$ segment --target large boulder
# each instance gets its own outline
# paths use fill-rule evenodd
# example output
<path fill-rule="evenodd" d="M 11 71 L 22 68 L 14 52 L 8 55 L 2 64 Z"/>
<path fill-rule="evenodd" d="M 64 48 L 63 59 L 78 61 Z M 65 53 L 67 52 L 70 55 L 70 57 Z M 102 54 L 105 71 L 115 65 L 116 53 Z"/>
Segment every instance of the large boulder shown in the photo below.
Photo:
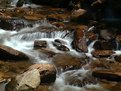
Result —
<path fill-rule="evenodd" d="M 14 78 L 12 78 L 11 82 L 8 83 L 6 87 L 6 91 L 39 91 L 36 89 L 42 89 L 41 87 L 46 84 L 50 84 L 54 82 L 56 79 L 56 70 L 54 66 L 55 65 L 49 64 L 35 64 L 31 66 L 22 73 L 18 75 Z"/>
<path fill-rule="evenodd" d="M 33 89 L 37 88 L 39 85 L 41 81 L 40 79 L 40 75 L 38 70 L 36 69 L 32 69 L 34 70 L 30 70 L 25 72 L 21 74 L 16 76 L 16 77 L 12 79 L 10 83 L 8 83 L 6 87 L 6 91 L 12 91 L 10 90 L 15 91 L 31 91 Z"/>
<path fill-rule="evenodd" d="M 49 64 L 35 64 L 31 66 L 27 69 L 30 70 L 37 69 L 39 71 L 40 75 L 41 83 L 39 84 L 49 84 L 55 82 L 56 78 L 56 70 L 54 66 L 55 65 Z"/>
<path fill-rule="evenodd" d="M 0 45 L 0 59 L 7 60 L 29 60 L 29 57 L 25 54 L 21 52 L 10 47 L 4 45 Z"/>

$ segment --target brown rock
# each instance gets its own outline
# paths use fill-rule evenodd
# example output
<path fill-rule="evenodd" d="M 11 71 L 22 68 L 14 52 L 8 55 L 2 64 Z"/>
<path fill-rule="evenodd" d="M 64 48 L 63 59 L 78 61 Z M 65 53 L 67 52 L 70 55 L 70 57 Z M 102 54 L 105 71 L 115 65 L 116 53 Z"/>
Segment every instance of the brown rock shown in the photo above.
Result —
<path fill-rule="evenodd" d="M 74 34 L 74 37 L 73 46 L 77 51 L 81 51 L 86 52 L 88 51 L 87 46 L 86 39 L 84 35 L 85 29 L 87 29 L 87 26 L 83 25 L 82 25 L 78 28 L 77 28 Z"/>
<path fill-rule="evenodd" d="M 38 70 L 40 74 L 41 84 L 46 84 L 53 83 L 56 79 L 56 70 L 54 66 L 55 65 L 49 64 L 35 64 L 31 66 L 27 69 L 29 70 L 36 69 Z"/>
<path fill-rule="evenodd" d="M 77 9 L 79 10 L 74 10 L 71 15 L 71 19 L 76 19 L 85 14 L 86 12 L 86 10 L 82 9 Z"/>
<path fill-rule="evenodd" d="M 64 41 L 58 40 L 56 39 L 53 43 L 53 44 L 58 50 L 63 51 L 69 51 L 69 48 L 64 45 L 66 43 Z"/>
<path fill-rule="evenodd" d="M 116 59 L 114 60 L 121 63 L 121 55 L 116 55 L 114 58 Z"/>
<path fill-rule="evenodd" d="M 86 64 L 87 59 L 83 58 L 75 57 L 71 55 L 67 54 L 58 54 L 54 56 L 53 59 L 53 63 L 54 63 L 58 70 L 64 70 L 64 71 L 68 70 L 72 70 L 81 68 L 82 66 Z"/>
<path fill-rule="evenodd" d="M 0 59 L 7 60 L 29 60 L 29 57 L 25 54 L 10 47 L 4 45 L 0 45 Z"/>
<path fill-rule="evenodd" d="M 121 80 L 121 72 L 119 71 L 113 70 L 109 70 L 111 69 L 107 70 L 106 69 L 104 70 L 96 70 L 92 72 L 92 76 L 97 77 L 95 78 L 105 79 L 111 81 L 115 81 L 120 82 Z"/>
<path fill-rule="evenodd" d="M 41 48 L 39 49 L 43 48 L 46 48 L 47 46 L 47 42 L 45 41 L 39 40 L 35 40 L 34 43 L 34 48 L 36 49 Z"/>
<path fill-rule="evenodd" d="M 116 36 L 116 41 L 120 43 L 121 43 L 121 35 L 117 35 L 119 36 Z"/>
<path fill-rule="evenodd" d="M 92 55 L 95 57 L 107 57 L 111 56 L 114 52 L 111 50 L 96 50 L 92 52 Z"/>
<path fill-rule="evenodd" d="M 52 57 L 57 54 L 50 49 L 44 48 L 41 49 L 38 49 L 38 51 L 43 53 L 47 55 L 48 57 Z"/>

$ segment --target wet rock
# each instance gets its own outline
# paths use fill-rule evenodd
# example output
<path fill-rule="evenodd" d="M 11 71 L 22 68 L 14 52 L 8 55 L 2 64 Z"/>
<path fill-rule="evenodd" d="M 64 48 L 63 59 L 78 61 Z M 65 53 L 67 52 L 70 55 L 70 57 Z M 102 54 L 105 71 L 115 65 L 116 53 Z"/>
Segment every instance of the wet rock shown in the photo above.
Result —
<path fill-rule="evenodd" d="M 0 28 L 6 30 L 12 30 L 13 29 L 13 25 L 11 23 L 4 19 L 0 19 Z"/>
<path fill-rule="evenodd" d="M 30 70 L 18 75 L 14 78 L 12 78 L 11 82 L 7 84 L 6 89 L 6 91 L 12 91 L 10 90 L 15 91 L 30 91 L 36 88 L 37 88 L 37 85 L 38 87 L 41 81 L 40 80 L 40 75 L 38 70 L 36 69 L 32 69 L 34 70 Z"/>
<path fill-rule="evenodd" d="M 111 50 L 96 50 L 92 52 L 92 55 L 95 57 L 107 57 L 111 56 L 114 52 Z"/>
<path fill-rule="evenodd" d="M 44 48 L 41 49 L 38 50 L 38 51 L 43 53 L 47 55 L 48 58 L 52 57 L 57 54 L 50 49 Z"/>
<path fill-rule="evenodd" d="M 37 69 L 39 71 L 41 82 L 40 84 L 49 84 L 55 82 L 56 78 L 56 70 L 54 66 L 55 65 L 49 64 L 35 64 L 31 66 L 27 69 L 30 70 Z"/>
<path fill-rule="evenodd" d="M 69 48 L 64 45 L 65 44 L 64 41 L 60 40 L 58 40 L 56 39 L 53 43 L 53 44 L 58 50 L 63 51 L 69 51 Z"/>
<path fill-rule="evenodd" d="M 88 60 L 89 59 L 86 59 L 82 57 L 83 58 L 77 57 L 75 57 L 71 55 L 67 54 L 58 54 L 53 57 L 53 62 L 59 71 L 64 71 L 78 69 L 82 67 L 84 65 L 85 65 Z"/>
<path fill-rule="evenodd" d="M 76 49 L 77 51 L 88 52 L 86 39 L 84 35 L 84 32 L 87 27 L 87 26 L 82 25 L 82 27 L 81 25 L 79 29 L 78 27 L 75 31 L 74 36 L 74 40 L 72 44 L 75 50 Z"/>
<path fill-rule="evenodd" d="M 92 76 L 97 77 L 95 78 L 105 79 L 110 81 L 114 81 L 119 82 L 121 81 L 121 72 L 120 71 L 112 70 L 108 69 L 110 70 L 103 69 L 105 70 L 96 70 L 92 72 Z"/>
<path fill-rule="evenodd" d="M 0 19 L 0 28 L 6 30 L 14 30 L 23 29 L 21 28 L 25 27 L 24 20 L 22 20 L 14 19 L 16 20 L 12 19 L 7 20 L 9 19 Z"/>
<path fill-rule="evenodd" d="M 22 7 L 25 2 L 25 0 L 18 0 L 17 5 L 16 3 L 16 7 Z"/>
<path fill-rule="evenodd" d="M 35 40 L 34 43 L 34 48 L 37 49 L 46 48 L 47 46 L 47 42 L 45 41 L 39 40 Z"/>
<path fill-rule="evenodd" d="M 99 40 L 98 41 L 97 40 L 93 46 L 95 50 L 112 50 L 116 49 L 116 45 L 111 42 L 112 41 Z"/>
<path fill-rule="evenodd" d="M 114 57 L 116 59 L 114 60 L 120 63 L 121 63 L 121 55 L 117 55 Z"/>
<path fill-rule="evenodd" d="M 0 59 L 7 60 L 29 60 L 29 57 L 25 54 L 10 47 L 4 45 L 0 45 L 0 52 L 1 50 L 0 55 Z"/>

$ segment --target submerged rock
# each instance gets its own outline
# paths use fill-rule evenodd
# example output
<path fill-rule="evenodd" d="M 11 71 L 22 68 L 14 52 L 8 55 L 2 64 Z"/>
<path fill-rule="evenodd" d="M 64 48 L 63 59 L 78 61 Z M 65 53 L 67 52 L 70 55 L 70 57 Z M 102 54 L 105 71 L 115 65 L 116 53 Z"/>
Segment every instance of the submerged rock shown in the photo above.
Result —
<path fill-rule="evenodd" d="M 7 60 L 29 60 L 29 57 L 25 54 L 10 47 L 4 45 L 0 45 L 0 59 Z"/>

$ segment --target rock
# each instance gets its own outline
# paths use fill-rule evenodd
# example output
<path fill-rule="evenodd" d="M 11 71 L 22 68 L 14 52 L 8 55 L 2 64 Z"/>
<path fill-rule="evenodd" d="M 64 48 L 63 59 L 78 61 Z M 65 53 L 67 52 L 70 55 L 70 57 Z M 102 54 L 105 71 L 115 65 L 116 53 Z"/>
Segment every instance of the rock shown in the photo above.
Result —
<path fill-rule="evenodd" d="M 97 77 L 95 78 L 105 79 L 110 81 L 114 81 L 119 82 L 121 81 L 121 72 L 119 71 L 109 69 L 106 69 L 102 70 L 96 70 L 92 72 L 92 76 Z"/>
<path fill-rule="evenodd" d="M 60 45 L 62 46 L 56 46 L 57 49 L 61 51 L 66 51 L 64 52 L 70 51 L 69 48 L 64 45 Z"/>
<path fill-rule="evenodd" d="M 35 64 L 31 66 L 27 69 L 29 70 L 36 69 L 39 71 L 40 75 L 41 83 L 39 84 L 49 84 L 55 82 L 56 78 L 56 70 L 54 66 L 55 65 L 49 64 Z"/>
<path fill-rule="evenodd" d="M 0 59 L 7 60 L 29 60 L 29 57 L 25 54 L 10 47 L 4 45 L 0 45 Z"/>
<path fill-rule="evenodd" d="M 24 20 L 22 20 L 14 19 L 16 20 L 12 19 L 0 19 L 0 28 L 6 30 L 14 30 L 23 29 L 21 28 L 25 27 Z"/>
<path fill-rule="evenodd" d="M 121 55 L 117 55 L 114 57 L 116 59 L 114 60 L 120 63 L 121 63 Z"/>
<path fill-rule="evenodd" d="M 55 40 L 53 43 L 53 44 L 58 50 L 63 51 L 69 51 L 69 48 L 64 45 L 66 43 L 64 41 L 60 40 Z"/>
<path fill-rule="evenodd" d="M 39 40 L 35 40 L 34 43 L 34 48 L 37 49 L 46 48 L 47 46 L 47 42 L 45 41 Z"/>
<path fill-rule="evenodd" d="M 6 89 L 6 91 L 30 91 L 38 87 L 41 81 L 40 79 L 40 75 L 38 70 L 36 69 L 32 69 L 34 70 L 30 70 L 18 75 L 14 78 L 12 78 L 11 82 L 7 84 Z"/>
<path fill-rule="evenodd" d="M 49 58 L 54 56 L 55 55 L 57 54 L 51 50 L 46 48 L 41 48 L 43 49 L 38 49 L 37 51 L 41 52 L 47 55 L 48 57 Z"/>
<path fill-rule="evenodd" d="M 85 58 L 74 57 L 74 56 L 67 54 L 58 54 L 54 56 L 52 60 L 53 60 L 53 62 L 59 71 L 64 71 L 78 69 L 82 67 L 82 66 L 86 64 L 87 59 Z"/>
<path fill-rule="evenodd" d="M 112 50 L 116 49 L 116 45 L 114 44 L 112 43 L 114 42 L 102 40 L 99 40 L 95 42 L 93 46 L 95 50 Z"/>
<path fill-rule="evenodd" d="M 17 5 L 16 3 L 16 7 L 22 7 L 25 2 L 25 0 L 18 0 Z"/>
<path fill-rule="evenodd" d="M 116 41 L 119 43 L 121 43 L 121 35 L 117 35 L 116 37 Z"/>
<path fill-rule="evenodd" d="M 0 28 L 6 30 L 12 30 L 13 29 L 13 25 L 11 23 L 4 19 L 0 19 Z"/>
<path fill-rule="evenodd" d="M 107 57 L 111 56 L 114 52 L 111 50 L 96 50 L 91 53 L 94 57 Z"/>
<path fill-rule="evenodd" d="M 84 35 L 84 32 L 87 27 L 88 26 L 82 25 L 81 24 L 80 28 L 78 28 L 75 30 L 73 43 L 72 44 L 74 48 L 75 49 L 80 52 L 80 51 L 84 52 L 88 52 L 86 39 Z"/>

